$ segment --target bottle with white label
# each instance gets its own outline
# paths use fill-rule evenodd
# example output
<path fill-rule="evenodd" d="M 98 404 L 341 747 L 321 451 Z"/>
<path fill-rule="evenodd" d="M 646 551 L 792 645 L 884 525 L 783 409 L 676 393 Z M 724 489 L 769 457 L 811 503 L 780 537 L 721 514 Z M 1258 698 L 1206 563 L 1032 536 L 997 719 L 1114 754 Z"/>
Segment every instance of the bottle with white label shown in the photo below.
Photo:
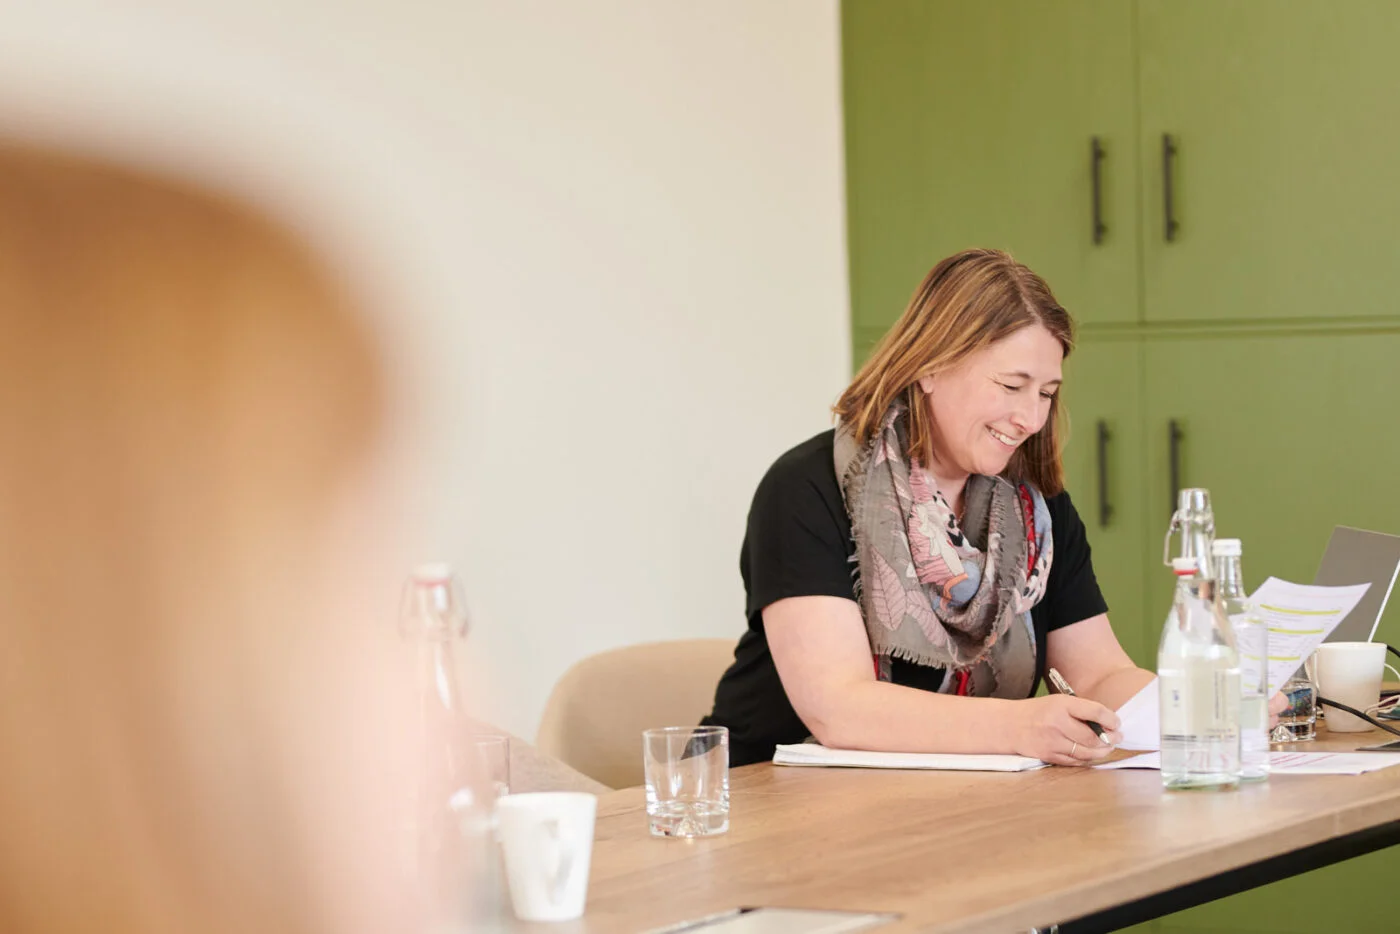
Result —
<path fill-rule="evenodd" d="M 1163 628 L 1158 655 L 1162 781 L 1168 790 L 1219 790 L 1237 787 L 1241 778 L 1240 689 L 1240 664 L 1233 633 L 1216 597 L 1216 584 L 1201 557 L 1177 557 L 1171 562 L 1178 581 L 1174 601 Z"/>
<path fill-rule="evenodd" d="M 1242 546 L 1240 540 L 1220 538 L 1214 541 L 1212 548 L 1219 598 L 1235 639 L 1240 662 L 1241 708 L 1242 779 L 1246 781 L 1266 780 L 1269 774 L 1268 647 L 1268 626 L 1249 601 L 1244 587 L 1241 564 Z"/>

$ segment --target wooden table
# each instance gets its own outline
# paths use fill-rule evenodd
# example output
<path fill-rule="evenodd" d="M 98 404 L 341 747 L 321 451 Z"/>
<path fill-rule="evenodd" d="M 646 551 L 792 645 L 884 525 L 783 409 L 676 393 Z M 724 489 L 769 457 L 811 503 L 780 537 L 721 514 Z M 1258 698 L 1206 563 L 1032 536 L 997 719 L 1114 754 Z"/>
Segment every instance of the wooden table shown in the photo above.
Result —
<path fill-rule="evenodd" d="M 1231 792 L 1163 792 L 1157 771 L 1050 768 L 1022 774 L 798 768 L 762 764 L 733 770 L 731 784 L 731 830 L 699 841 L 655 838 L 648 835 L 642 788 L 623 789 L 600 797 L 587 912 L 578 922 L 513 927 L 562 934 L 645 931 L 740 906 L 787 906 L 895 912 L 901 919 L 878 931 L 1007 932 L 1078 919 L 1063 930 L 1109 930 L 1400 842 L 1400 767 L 1354 776 L 1281 776 Z M 1379 732 L 1335 735 L 1288 747 L 1305 751 L 1344 750 L 1395 738 Z"/>

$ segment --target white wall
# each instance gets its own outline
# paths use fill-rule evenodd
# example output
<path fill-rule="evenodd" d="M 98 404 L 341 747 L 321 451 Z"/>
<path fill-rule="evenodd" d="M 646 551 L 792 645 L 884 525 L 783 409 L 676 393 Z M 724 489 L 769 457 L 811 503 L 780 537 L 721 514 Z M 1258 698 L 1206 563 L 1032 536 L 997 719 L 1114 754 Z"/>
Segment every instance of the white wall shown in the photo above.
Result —
<path fill-rule="evenodd" d="M 402 562 L 441 555 L 464 570 L 474 622 L 471 649 L 488 662 L 494 685 L 480 703 L 501 726 L 532 735 L 549 686 L 578 657 L 616 644 L 699 635 L 737 636 L 743 625 L 737 558 L 749 496 L 775 454 L 829 424 L 828 409 L 849 371 L 849 341 L 841 152 L 838 19 L 835 0 L 607 0 L 539 2 L 224 0 L 193 12 L 177 0 L 148 1 L 142 13 L 111 13 L 103 0 L 54 0 L 9 10 L 0 37 L 0 128 L 153 161 L 253 195 L 305 230 L 333 256 L 372 305 L 400 393 L 392 442 L 413 485 L 406 510 L 420 531 Z"/>

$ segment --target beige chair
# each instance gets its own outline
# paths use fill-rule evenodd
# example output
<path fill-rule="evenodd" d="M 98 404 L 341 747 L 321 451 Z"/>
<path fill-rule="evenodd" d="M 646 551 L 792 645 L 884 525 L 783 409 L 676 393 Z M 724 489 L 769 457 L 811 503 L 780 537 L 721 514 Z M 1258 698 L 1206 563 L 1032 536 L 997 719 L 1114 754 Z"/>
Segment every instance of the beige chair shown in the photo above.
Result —
<path fill-rule="evenodd" d="M 714 690 L 719 678 L 733 660 L 734 641 L 727 639 L 697 639 L 640 644 L 603 652 L 581 660 L 566 671 L 552 691 L 545 708 L 537 740 L 538 749 L 612 789 L 643 783 L 641 731 L 653 727 L 696 724 L 712 707 Z"/>

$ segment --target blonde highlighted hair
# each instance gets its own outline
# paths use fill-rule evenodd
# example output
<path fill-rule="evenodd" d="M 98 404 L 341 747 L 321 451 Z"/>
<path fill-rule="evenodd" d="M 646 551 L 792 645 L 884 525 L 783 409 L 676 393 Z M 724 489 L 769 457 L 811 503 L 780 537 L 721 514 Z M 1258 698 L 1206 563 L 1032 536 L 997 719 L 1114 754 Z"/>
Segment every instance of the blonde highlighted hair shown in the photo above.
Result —
<path fill-rule="evenodd" d="M 974 353 L 1028 326 L 1041 325 L 1059 341 L 1067 357 L 1073 346 L 1073 322 L 1043 279 L 1003 251 L 972 248 L 944 259 L 927 274 L 901 317 L 885 335 L 832 409 L 863 446 L 878 431 L 884 415 L 896 399 L 903 396 L 908 406 L 908 453 L 927 465 L 935 462 L 931 418 L 919 380 L 956 367 Z M 1061 458 L 1060 398 L 1055 394 L 1045 426 L 1016 449 L 1003 476 L 1030 484 L 1049 497 L 1061 492 L 1064 486 Z"/>

